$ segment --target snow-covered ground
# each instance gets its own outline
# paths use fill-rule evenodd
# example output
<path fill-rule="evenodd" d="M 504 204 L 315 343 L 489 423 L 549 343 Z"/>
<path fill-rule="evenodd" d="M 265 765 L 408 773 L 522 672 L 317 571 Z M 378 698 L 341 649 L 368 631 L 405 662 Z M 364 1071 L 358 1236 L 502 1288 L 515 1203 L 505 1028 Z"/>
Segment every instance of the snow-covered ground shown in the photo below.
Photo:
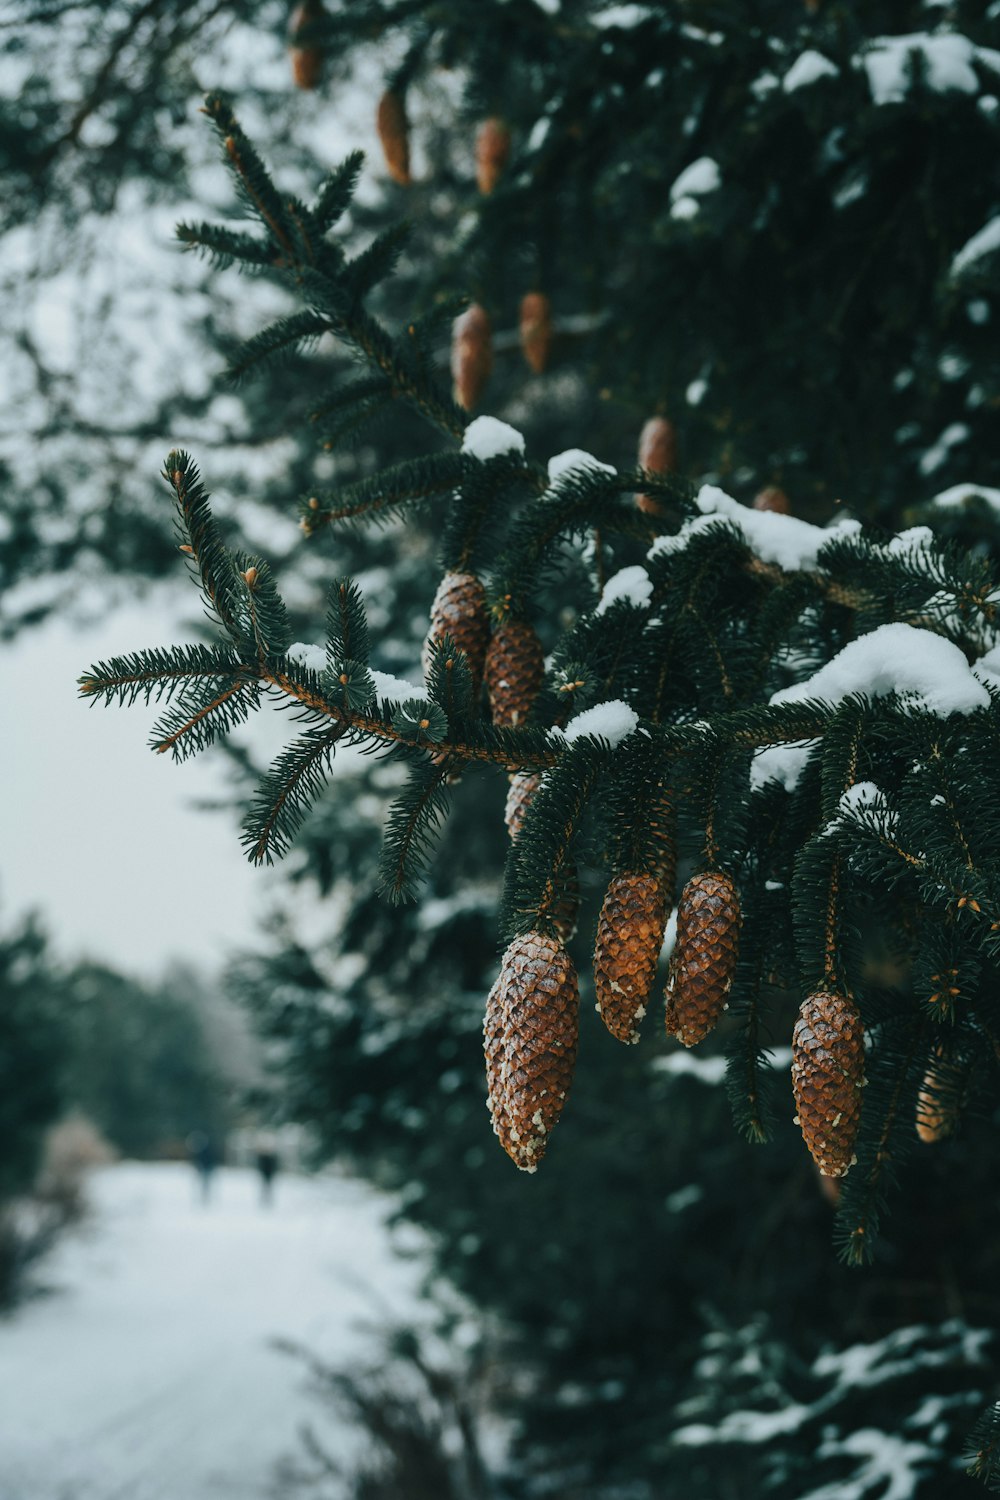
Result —
<path fill-rule="evenodd" d="M 338 1364 L 366 1346 L 363 1325 L 408 1313 L 413 1304 L 418 1265 L 394 1258 L 384 1224 L 387 1202 L 362 1185 L 338 1179 L 279 1178 L 274 1208 L 261 1208 L 254 1173 L 232 1168 L 217 1173 L 211 1203 L 198 1203 L 189 1167 L 127 1163 L 103 1170 L 92 1180 L 93 1217 L 87 1230 L 65 1241 L 44 1269 L 51 1295 L 30 1302 L 0 1325 L 0 1500 L 252 1500 L 271 1495 L 274 1463 L 296 1449 L 298 1428 L 309 1421 L 324 1429 L 330 1418 L 305 1392 L 303 1366 L 271 1344 L 275 1337 L 299 1340 L 322 1357 Z M 337 1432 L 339 1454 L 358 1437 Z"/>

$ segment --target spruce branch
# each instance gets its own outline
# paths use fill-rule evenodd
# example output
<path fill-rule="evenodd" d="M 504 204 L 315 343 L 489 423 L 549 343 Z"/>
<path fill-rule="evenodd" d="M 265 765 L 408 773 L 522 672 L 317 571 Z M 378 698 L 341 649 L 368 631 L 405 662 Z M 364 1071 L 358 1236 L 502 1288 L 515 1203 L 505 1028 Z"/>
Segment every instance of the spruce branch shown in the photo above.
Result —
<path fill-rule="evenodd" d="M 435 757 L 432 762 L 422 758 L 412 766 L 407 787 L 390 809 L 385 829 L 379 875 L 380 889 L 393 904 L 400 904 L 414 896 L 431 857 L 434 836 L 445 820 L 448 808 L 448 778 L 455 767 L 448 757 Z"/>
<path fill-rule="evenodd" d="M 282 751 L 258 786 L 251 806 L 243 821 L 242 843 L 251 862 L 255 864 L 271 864 L 286 853 L 306 815 L 325 784 L 336 745 L 347 734 L 348 726 L 342 723 L 327 725 L 320 722 Z"/>
<path fill-rule="evenodd" d="M 81 696 L 130 706 L 140 699 L 146 701 L 168 699 L 176 692 L 196 684 L 223 686 L 238 678 L 248 679 L 254 676 L 256 669 L 244 663 L 229 649 L 198 644 L 146 650 L 98 663 L 78 679 Z"/>

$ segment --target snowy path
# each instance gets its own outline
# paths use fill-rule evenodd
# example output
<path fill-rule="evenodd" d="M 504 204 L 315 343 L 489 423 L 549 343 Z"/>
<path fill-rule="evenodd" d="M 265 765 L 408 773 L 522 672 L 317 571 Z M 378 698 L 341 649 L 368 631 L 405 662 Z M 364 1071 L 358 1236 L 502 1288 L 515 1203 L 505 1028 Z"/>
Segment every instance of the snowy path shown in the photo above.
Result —
<path fill-rule="evenodd" d="M 88 1230 L 66 1241 L 44 1269 L 55 1294 L 27 1304 L 0 1326 L 0 1500 L 254 1500 L 269 1495 L 273 1464 L 296 1448 L 297 1427 L 313 1419 L 321 1429 L 330 1418 L 305 1395 L 302 1366 L 269 1345 L 274 1336 L 296 1339 L 336 1363 L 364 1344 L 358 1322 L 378 1320 L 388 1308 L 407 1313 L 418 1273 L 414 1264 L 394 1261 L 382 1223 L 386 1203 L 359 1184 L 333 1179 L 279 1179 L 274 1211 L 260 1209 L 253 1175 L 233 1168 L 218 1173 L 211 1206 L 196 1204 L 190 1170 L 183 1166 L 123 1164 L 96 1175 L 90 1192 L 96 1211 Z"/>

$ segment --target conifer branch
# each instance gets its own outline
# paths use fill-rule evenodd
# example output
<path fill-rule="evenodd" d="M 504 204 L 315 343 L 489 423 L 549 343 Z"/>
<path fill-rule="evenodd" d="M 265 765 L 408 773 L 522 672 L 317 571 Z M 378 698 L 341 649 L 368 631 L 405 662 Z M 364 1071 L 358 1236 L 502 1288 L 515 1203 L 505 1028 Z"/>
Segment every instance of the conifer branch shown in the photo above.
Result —
<path fill-rule="evenodd" d="M 311 729 L 281 753 L 257 789 L 253 803 L 244 820 L 242 841 L 251 862 L 258 865 L 269 864 L 286 853 L 306 814 L 325 782 L 334 748 L 347 732 L 347 725 L 339 724 Z"/>

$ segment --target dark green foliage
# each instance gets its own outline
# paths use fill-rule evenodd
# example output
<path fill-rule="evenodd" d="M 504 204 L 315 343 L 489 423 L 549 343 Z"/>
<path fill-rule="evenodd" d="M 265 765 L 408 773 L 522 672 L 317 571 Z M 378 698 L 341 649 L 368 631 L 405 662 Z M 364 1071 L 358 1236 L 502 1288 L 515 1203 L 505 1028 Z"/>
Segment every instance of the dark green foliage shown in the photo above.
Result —
<path fill-rule="evenodd" d="M 967 1472 L 973 1477 L 982 1480 L 990 1492 L 1000 1492 L 1000 1403 L 996 1403 L 981 1415 L 968 1440 L 966 1455 L 968 1462 Z"/>
<path fill-rule="evenodd" d="M 344 737 L 345 727 L 339 723 L 331 725 L 318 722 L 282 752 L 258 787 L 253 803 L 244 820 L 242 841 L 252 862 L 269 864 L 286 853 L 306 814 L 325 784 L 337 742 Z"/>
<path fill-rule="evenodd" d="M 423 760 L 412 765 L 405 790 L 393 805 L 386 819 L 379 879 L 380 887 L 391 902 L 398 903 L 414 897 L 432 854 L 434 836 L 439 831 L 448 809 L 447 779 L 451 768 L 446 758 L 429 762 Z M 404 704 L 401 714 L 405 732 L 409 731 L 411 720 Z"/>
<path fill-rule="evenodd" d="M 0 943 L 0 1172 L 0 1205 L 31 1187 L 37 1170 L 44 1133 L 66 1106 L 72 1003 L 65 981 L 48 952 L 46 939 L 37 924 L 30 920 L 4 933 Z"/>

